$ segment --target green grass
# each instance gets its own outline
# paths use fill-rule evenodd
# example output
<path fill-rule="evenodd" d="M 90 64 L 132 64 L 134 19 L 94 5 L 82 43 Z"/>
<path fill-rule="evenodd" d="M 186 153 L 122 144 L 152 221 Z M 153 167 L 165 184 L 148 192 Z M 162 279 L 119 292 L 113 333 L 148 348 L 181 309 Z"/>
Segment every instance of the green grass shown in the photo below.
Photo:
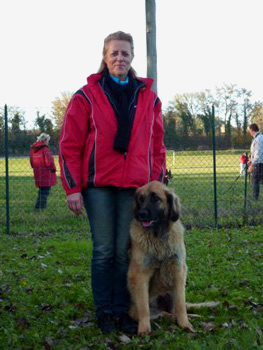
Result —
<path fill-rule="evenodd" d="M 171 320 L 165 319 L 152 321 L 153 331 L 151 335 L 144 338 L 137 337 L 131 338 L 125 346 L 120 338 L 120 334 L 103 335 L 98 329 L 94 317 L 94 308 L 90 285 L 90 273 L 91 243 L 89 237 L 81 233 L 77 234 L 62 233 L 48 234 L 28 234 L 2 235 L 0 243 L 0 258 L 1 262 L 0 273 L 0 349 L 139 349 L 236 349 L 263 349 L 263 300 L 262 291 L 263 269 L 263 229 L 259 227 L 246 227 L 241 229 L 217 230 L 188 230 L 185 237 L 187 253 L 188 275 L 186 290 L 187 302 L 220 301 L 220 305 L 212 309 L 192 310 L 202 317 L 191 320 L 198 333 L 190 335 L 176 326 Z"/>
<path fill-rule="evenodd" d="M 28 157 L 9 158 L 10 222 L 10 229 L 12 233 L 43 232 L 84 232 L 88 230 L 87 220 L 84 215 L 77 218 L 68 210 L 66 203 L 66 197 L 60 182 L 58 160 L 57 155 L 55 159 L 58 170 L 58 185 L 52 188 L 48 201 L 48 210 L 38 214 L 34 213 L 34 206 L 37 194 Z M 189 152 L 176 152 L 173 157 L 172 151 L 167 154 L 167 168 L 172 170 L 173 176 L 169 186 L 174 189 L 181 199 L 184 222 L 188 228 L 194 227 L 201 228 L 215 226 L 213 155 L 211 151 L 193 151 Z M 247 195 L 245 203 L 245 177 L 238 178 L 239 172 L 239 158 L 242 151 L 218 151 L 216 155 L 217 191 L 217 210 L 219 227 L 239 227 L 245 224 L 255 225 L 263 222 L 263 204 L 262 200 L 255 203 L 251 199 L 251 183 L 247 181 Z M 3 224 L 6 220 L 5 211 L 5 181 L 4 160 L 0 158 L 0 219 Z M 1 225 L 1 231 L 5 232 L 5 225 Z M 246 204 L 246 212 L 243 211 Z"/>

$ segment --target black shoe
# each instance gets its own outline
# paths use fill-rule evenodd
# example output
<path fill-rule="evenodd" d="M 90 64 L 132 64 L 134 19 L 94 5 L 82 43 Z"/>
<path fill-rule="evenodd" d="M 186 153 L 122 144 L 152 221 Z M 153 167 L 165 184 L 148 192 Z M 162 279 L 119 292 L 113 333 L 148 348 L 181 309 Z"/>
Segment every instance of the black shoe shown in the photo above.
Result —
<path fill-rule="evenodd" d="M 120 330 L 126 334 L 132 335 L 137 334 L 138 325 L 136 321 L 134 321 L 127 313 L 123 313 L 118 316 L 117 323 L 119 330 Z"/>
<path fill-rule="evenodd" d="M 105 333 L 116 332 L 117 330 L 117 328 L 113 317 L 112 314 L 108 313 L 102 313 L 98 318 L 98 326 L 101 330 L 101 331 Z"/>

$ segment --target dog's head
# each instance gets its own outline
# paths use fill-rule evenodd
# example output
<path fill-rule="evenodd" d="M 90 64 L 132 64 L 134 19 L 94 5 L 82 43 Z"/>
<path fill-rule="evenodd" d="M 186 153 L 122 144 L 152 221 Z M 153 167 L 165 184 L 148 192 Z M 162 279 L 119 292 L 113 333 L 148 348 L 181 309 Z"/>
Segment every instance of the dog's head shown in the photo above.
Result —
<path fill-rule="evenodd" d="M 142 227 L 145 229 L 152 229 L 156 232 L 160 229 L 168 228 L 169 222 L 176 222 L 179 218 L 181 209 L 179 199 L 171 190 L 161 183 L 156 181 L 153 181 L 136 190 L 135 201 L 134 215 L 136 220 L 141 223 Z"/>

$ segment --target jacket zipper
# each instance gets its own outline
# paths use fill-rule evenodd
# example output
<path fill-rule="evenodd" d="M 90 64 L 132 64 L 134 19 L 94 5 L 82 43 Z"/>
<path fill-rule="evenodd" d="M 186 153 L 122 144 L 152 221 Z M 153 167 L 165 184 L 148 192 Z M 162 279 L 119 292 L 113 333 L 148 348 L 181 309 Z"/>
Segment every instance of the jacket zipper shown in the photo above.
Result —
<path fill-rule="evenodd" d="M 130 102 L 128 110 L 130 110 L 130 109 L 132 105 L 135 100 L 137 93 L 139 90 L 144 84 L 142 84 L 138 86 L 134 93 L 132 101 Z M 119 110 L 117 109 L 115 104 L 111 98 L 110 93 L 109 95 L 100 83 L 100 85 L 102 90 L 105 94 L 106 95 L 107 95 L 109 100 L 114 107 L 117 112 Z M 124 154 L 124 158 L 125 164 L 123 172 L 122 180 L 123 182 L 124 175 L 126 171 L 126 164 L 127 154 L 127 150 Z M 136 105 L 135 108 L 137 107 Z"/>

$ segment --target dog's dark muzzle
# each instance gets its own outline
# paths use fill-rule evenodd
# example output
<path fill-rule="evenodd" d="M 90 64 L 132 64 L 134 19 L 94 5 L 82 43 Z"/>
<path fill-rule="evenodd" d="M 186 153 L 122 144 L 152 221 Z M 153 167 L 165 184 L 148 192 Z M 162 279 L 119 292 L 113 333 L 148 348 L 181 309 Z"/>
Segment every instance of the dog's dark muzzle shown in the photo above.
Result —
<path fill-rule="evenodd" d="M 151 220 L 150 215 L 150 214 L 149 210 L 145 209 L 140 209 L 138 212 L 138 219 L 141 221 L 147 221 Z"/>
<path fill-rule="evenodd" d="M 146 209 L 140 209 L 137 214 L 137 218 L 141 223 L 144 228 L 149 228 L 153 227 L 156 223 L 156 220 L 152 218 L 152 215 L 150 210 Z"/>

